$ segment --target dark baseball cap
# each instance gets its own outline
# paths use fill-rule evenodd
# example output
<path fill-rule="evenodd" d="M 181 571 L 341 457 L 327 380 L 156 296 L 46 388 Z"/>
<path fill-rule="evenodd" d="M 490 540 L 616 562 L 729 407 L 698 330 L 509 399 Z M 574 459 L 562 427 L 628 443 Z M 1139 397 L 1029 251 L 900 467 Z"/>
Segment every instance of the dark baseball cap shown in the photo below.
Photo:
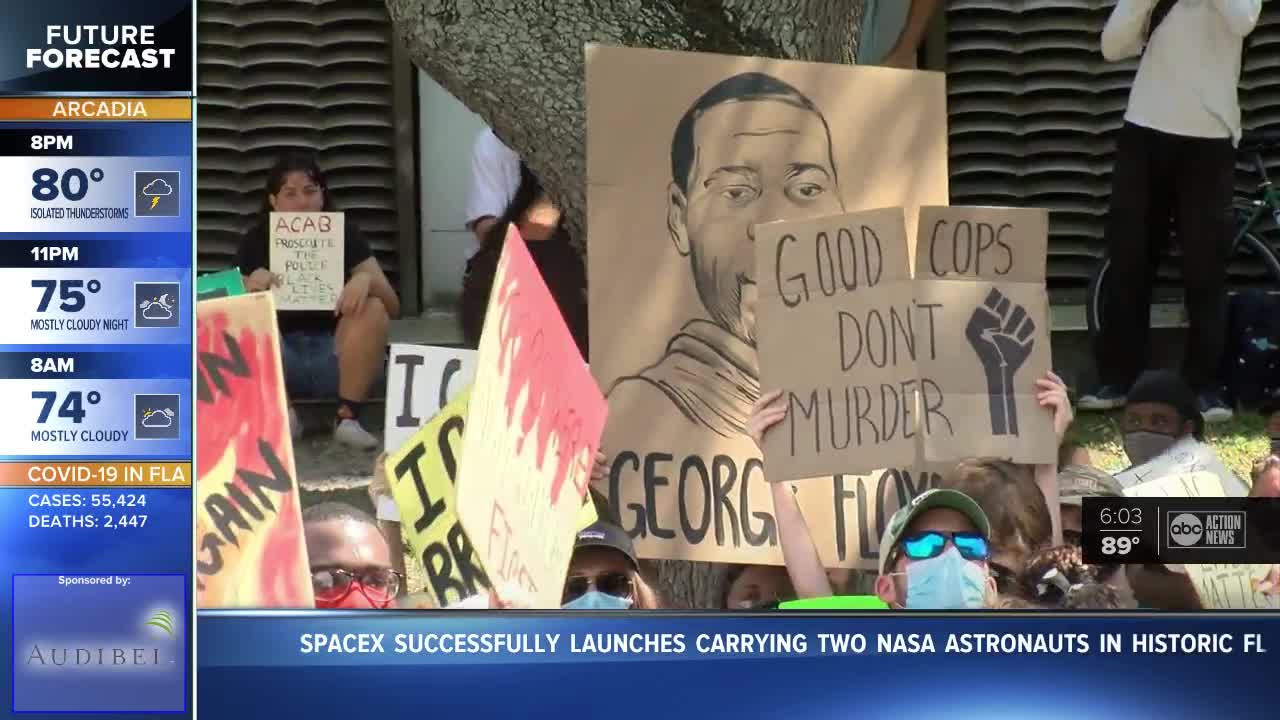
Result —
<path fill-rule="evenodd" d="M 1071 465 L 1063 468 L 1058 474 L 1059 500 L 1060 504 L 1081 506 L 1085 497 L 1124 497 L 1123 487 L 1112 475 L 1092 467 L 1077 465 Z"/>
<path fill-rule="evenodd" d="M 634 568 L 639 569 L 638 561 L 632 541 L 625 531 L 615 524 L 599 521 L 578 532 L 575 542 L 574 550 L 599 547 L 613 549 L 623 554 Z"/>
<path fill-rule="evenodd" d="M 975 501 L 967 495 L 957 490 L 935 488 L 925 491 L 897 510 L 891 517 L 886 525 L 879 547 L 879 573 L 884 574 L 892 550 L 916 518 L 931 509 L 943 508 L 957 511 L 966 517 L 983 537 L 990 537 L 990 524 L 986 515 Z"/>

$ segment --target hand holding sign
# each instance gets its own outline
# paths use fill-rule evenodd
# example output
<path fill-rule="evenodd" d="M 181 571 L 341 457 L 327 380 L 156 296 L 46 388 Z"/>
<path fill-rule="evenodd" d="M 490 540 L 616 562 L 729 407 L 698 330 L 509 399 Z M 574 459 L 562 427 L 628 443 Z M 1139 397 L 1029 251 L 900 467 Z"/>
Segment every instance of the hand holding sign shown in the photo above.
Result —
<path fill-rule="evenodd" d="M 1061 445 L 1063 439 L 1074 418 L 1074 414 L 1069 398 L 1065 382 L 1050 370 L 1043 379 L 1037 381 L 1036 385 L 1038 389 L 1037 399 L 1040 405 L 1052 412 L 1054 429 L 1059 445 Z"/>
<path fill-rule="evenodd" d="M 774 390 L 763 394 L 755 404 L 747 424 L 747 432 L 758 447 L 763 447 L 763 439 L 765 432 L 777 424 L 787 415 L 787 404 L 778 402 L 782 395 L 782 391 Z"/>
<path fill-rule="evenodd" d="M 1034 343 L 1035 324 L 1027 314 L 1024 307 L 1012 304 L 998 288 L 992 288 L 983 305 L 975 309 L 967 325 L 965 335 L 981 361 L 986 377 L 990 399 L 992 434 L 997 435 L 1018 435 L 1017 410 L 1014 394 L 1014 377 L 1030 356 Z"/>

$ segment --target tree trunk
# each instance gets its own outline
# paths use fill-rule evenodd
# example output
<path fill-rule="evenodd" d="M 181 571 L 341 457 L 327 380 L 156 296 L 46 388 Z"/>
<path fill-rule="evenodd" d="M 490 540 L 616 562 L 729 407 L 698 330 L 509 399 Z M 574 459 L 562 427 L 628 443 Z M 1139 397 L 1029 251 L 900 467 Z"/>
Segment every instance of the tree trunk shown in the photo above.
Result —
<path fill-rule="evenodd" d="M 531 167 L 564 208 L 571 233 L 581 244 L 585 225 L 585 190 L 584 43 L 591 42 L 627 46 L 844 63 L 854 62 L 864 0 L 511 0 L 385 0 L 396 30 L 416 65 L 488 123 Z"/>
<path fill-rule="evenodd" d="M 385 0 L 399 35 L 416 65 L 478 115 L 529 164 L 564 209 L 570 231 L 581 248 L 585 230 L 585 131 L 584 44 L 590 42 L 625 46 L 842 63 L 854 62 L 865 0 L 507 0 Z M 725 567 L 705 563 L 659 562 L 652 573 L 672 608 L 716 608 L 724 592 Z"/>

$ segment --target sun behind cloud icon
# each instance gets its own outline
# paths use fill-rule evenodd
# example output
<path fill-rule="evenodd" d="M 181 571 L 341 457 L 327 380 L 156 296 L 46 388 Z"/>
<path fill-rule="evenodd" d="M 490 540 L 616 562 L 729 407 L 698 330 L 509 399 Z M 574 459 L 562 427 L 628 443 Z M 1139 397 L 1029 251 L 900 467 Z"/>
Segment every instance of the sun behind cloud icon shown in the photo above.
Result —
<path fill-rule="evenodd" d="M 143 413 L 141 425 L 148 428 L 160 428 L 171 427 L 173 423 L 174 413 L 171 409 L 166 409 L 160 410 L 154 410 L 148 409 Z"/>
<path fill-rule="evenodd" d="M 144 186 L 142 190 L 142 194 L 148 196 L 167 196 L 173 194 L 173 189 L 171 185 L 162 178 L 156 178 Z"/>

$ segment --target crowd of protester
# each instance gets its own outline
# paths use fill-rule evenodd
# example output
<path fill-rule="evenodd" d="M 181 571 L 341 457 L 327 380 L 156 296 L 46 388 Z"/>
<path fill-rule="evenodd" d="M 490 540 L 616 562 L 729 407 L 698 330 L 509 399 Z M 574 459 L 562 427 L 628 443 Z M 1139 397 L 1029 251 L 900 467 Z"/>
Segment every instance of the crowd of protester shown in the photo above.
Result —
<path fill-rule="evenodd" d="M 1131 465 L 1147 464 L 1186 436 L 1204 440 L 1205 424 L 1230 417 L 1217 374 L 1224 345 L 1225 264 L 1215 226 L 1229 204 L 1233 146 L 1239 139 L 1238 80 L 1242 40 L 1256 24 L 1259 2 L 1174 3 L 1163 0 L 1120 0 L 1102 36 L 1103 53 L 1109 61 L 1143 54 L 1121 137 L 1107 234 L 1113 265 L 1107 306 L 1113 310 L 1097 349 L 1100 386 L 1081 398 L 1080 409 L 1118 410 L 1124 451 Z M 879 543 L 877 569 L 862 583 L 858 572 L 824 567 L 789 483 L 773 483 L 771 491 L 785 566 L 739 565 L 719 574 L 718 608 L 728 610 L 771 608 L 790 599 L 828 597 L 866 586 L 890 609 L 1197 609 L 1201 604 L 1185 571 L 1160 565 L 1089 565 L 1082 559 L 1082 504 L 1087 497 L 1121 497 L 1124 491 L 1115 477 L 1095 466 L 1088 450 L 1065 441 L 1074 413 L 1064 381 L 1050 372 L 1038 385 L 1039 403 L 1053 418 L 1059 462 L 1031 467 L 993 458 L 964 459 L 890 517 Z M 346 224 L 346 280 L 333 314 L 281 314 L 282 355 L 289 397 L 336 397 L 333 437 L 351 447 L 372 449 L 380 443 L 362 424 L 362 407 L 383 377 L 388 323 L 399 314 L 399 300 L 357 227 Z M 477 242 L 466 268 L 459 315 L 467 342 L 478 342 L 494 274 L 510 226 L 523 235 L 584 357 L 588 356 L 586 271 L 565 230 L 559 209 L 530 167 L 490 129 L 474 145 L 467 225 Z M 325 503 L 305 509 L 304 524 L 316 602 L 321 608 L 389 608 L 408 589 L 399 525 L 382 523 L 348 504 Z M 673 606 L 623 530 L 606 517 L 579 532 L 563 589 L 562 607 L 577 610 L 647 610 Z M 267 269 L 267 212 L 335 210 L 322 170 L 309 156 L 282 157 L 267 176 L 262 213 L 242 240 L 237 259 L 249 291 L 267 290 L 279 281 Z M 1147 371 L 1150 277 L 1173 220 L 1182 239 L 1191 329 L 1183 371 Z M 935 1 L 913 3 L 894 20 L 880 19 L 897 29 L 875 49 L 885 64 L 911 68 Z M 1280 498 L 1280 399 L 1264 407 L 1271 452 L 1252 467 L 1251 496 Z M 777 389 L 763 395 L 748 421 L 748 433 L 757 444 L 788 412 Z M 1207 103 L 1184 103 L 1191 76 L 1223 91 Z M 1275 574 L 1260 589 L 1274 592 Z M 290 410 L 296 436 L 302 427 Z"/>

